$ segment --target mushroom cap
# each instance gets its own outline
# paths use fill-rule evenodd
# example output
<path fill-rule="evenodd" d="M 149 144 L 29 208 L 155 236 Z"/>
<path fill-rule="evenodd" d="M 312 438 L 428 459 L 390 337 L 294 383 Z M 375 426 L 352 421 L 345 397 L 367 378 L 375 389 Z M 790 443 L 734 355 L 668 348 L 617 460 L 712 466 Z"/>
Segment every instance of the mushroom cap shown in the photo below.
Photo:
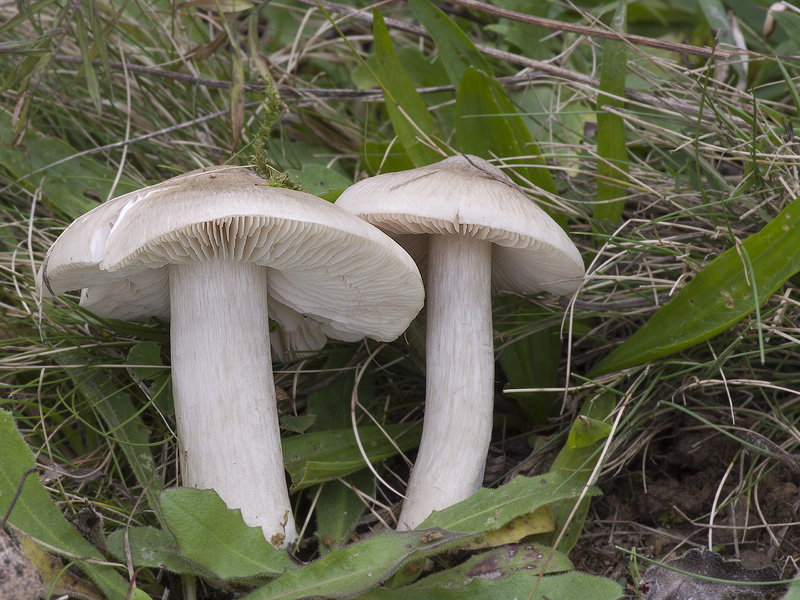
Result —
<path fill-rule="evenodd" d="M 577 249 L 560 226 L 541 209 L 502 171 L 481 158 L 469 155 L 457 155 L 436 163 L 408 171 L 388 173 L 363 180 L 347 189 L 337 199 L 336 204 L 392 235 L 415 259 L 424 272 L 427 259 L 427 245 L 422 234 L 469 235 L 493 243 L 492 258 L 493 290 L 520 293 L 530 293 L 543 290 L 562 295 L 574 292 L 585 274 L 583 262 Z"/>
<path fill-rule="evenodd" d="M 323 333 L 339 339 L 356 339 L 367 336 L 384 341 L 399 337 L 423 305 L 424 295 L 420 274 L 412 259 L 389 237 L 348 212 L 307 193 L 272 187 L 251 171 L 225 166 L 196 170 L 106 202 L 74 221 L 49 249 L 37 278 L 41 291 L 53 295 L 84 287 L 81 304 L 101 316 L 126 319 L 169 315 L 168 265 L 201 261 L 251 262 L 269 268 L 269 303 L 280 321 L 281 305 L 321 322 Z"/>

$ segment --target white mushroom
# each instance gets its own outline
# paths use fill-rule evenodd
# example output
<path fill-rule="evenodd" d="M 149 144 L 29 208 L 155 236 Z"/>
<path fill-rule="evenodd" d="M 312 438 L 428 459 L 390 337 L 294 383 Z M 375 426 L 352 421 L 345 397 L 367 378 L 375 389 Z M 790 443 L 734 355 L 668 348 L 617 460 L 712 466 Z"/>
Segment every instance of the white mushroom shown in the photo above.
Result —
<path fill-rule="evenodd" d="M 269 313 L 316 319 L 322 334 L 338 338 L 392 340 L 402 333 L 424 303 L 420 273 L 409 256 L 386 235 L 350 214 L 311 194 L 271 187 L 254 173 L 229 166 L 197 170 L 109 201 L 74 221 L 50 248 L 39 274 L 40 290 L 53 295 L 84 287 L 81 304 L 100 316 L 127 319 L 159 316 L 171 319 L 171 363 L 183 485 L 215 489 L 230 508 L 240 508 L 246 524 L 262 528 L 268 541 L 280 548 L 297 538 L 284 473 L 270 356 Z"/>
<path fill-rule="evenodd" d="M 494 366 L 491 302 L 491 290 L 528 293 L 544 290 L 561 295 L 576 291 L 585 269 L 579 253 L 562 229 L 497 168 L 482 159 L 461 154 L 435 164 L 403 172 L 390 173 L 364 180 L 347 189 L 335 203 L 389 233 L 414 256 L 426 276 L 427 311 L 426 358 L 427 383 L 423 432 L 418 455 L 411 474 L 398 529 L 413 529 L 432 513 L 467 498 L 480 487 L 492 429 Z"/>

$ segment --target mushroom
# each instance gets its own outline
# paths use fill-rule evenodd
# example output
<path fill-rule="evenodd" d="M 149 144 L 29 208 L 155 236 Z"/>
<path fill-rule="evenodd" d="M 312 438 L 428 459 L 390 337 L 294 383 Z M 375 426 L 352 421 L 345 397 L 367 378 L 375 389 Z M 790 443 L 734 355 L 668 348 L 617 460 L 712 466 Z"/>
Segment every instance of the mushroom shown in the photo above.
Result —
<path fill-rule="evenodd" d="M 371 177 L 348 188 L 335 203 L 389 233 L 412 254 L 426 277 L 427 313 L 426 350 L 426 394 L 423 432 L 417 458 L 411 473 L 397 529 L 413 529 L 432 513 L 465 499 L 479 489 L 491 437 L 494 375 L 494 359 L 491 302 L 492 290 L 525 294 L 543 290 L 562 295 L 576 291 L 585 270 L 579 252 L 564 231 L 499 169 L 476 156 L 458 155 L 429 166 Z"/>
<path fill-rule="evenodd" d="M 80 303 L 98 316 L 129 319 L 157 316 L 170 318 L 172 376 L 183 485 L 217 491 L 229 508 L 239 508 L 247 525 L 259 527 L 276 548 L 297 539 L 283 466 L 271 363 L 268 313 L 316 319 L 322 335 L 351 340 L 367 336 L 387 342 L 399 336 L 422 307 L 424 296 L 421 278 L 413 260 L 385 234 L 345 211 L 307 193 L 272 187 L 251 171 L 225 166 L 194 171 L 119 197 L 101 205 L 74 221 L 49 249 L 38 276 L 41 291 L 52 296 L 84 287 Z"/>

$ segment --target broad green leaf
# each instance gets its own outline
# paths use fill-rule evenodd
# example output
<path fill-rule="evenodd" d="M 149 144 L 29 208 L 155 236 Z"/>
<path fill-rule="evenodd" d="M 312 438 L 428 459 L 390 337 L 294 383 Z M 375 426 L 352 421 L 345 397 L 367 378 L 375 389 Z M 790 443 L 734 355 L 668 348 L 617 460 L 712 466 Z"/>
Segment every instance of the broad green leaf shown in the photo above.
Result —
<path fill-rule="evenodd" d="M 413 169 L 415 165 L 407 155 L 404 150 L 399 144 L 395 143 L 390 146 L 390 142 L 373 142 L 369 141 L 364 144 L 363 155 L 366 169 L 372 174 L 379 172 L 387 173 Z"/>
<path fill-rule="evenodd" d="M 625 201 L 628 167 L 624 122 L 621 117 L 603 110 L 603 106 L 623 108 L 627 67 L 627 45 L 623 42 L 608 39 L 604 45 L 601 69 L 600 86 L 597 102 L 597 151 L 599 158 L 597 165 L 598 175 L 597 193 L 593 213 L 594 219 L 606 222 L 600 224 L 605 228 L 615 228 L 622 214 Z M 611 27 L 615 31 L 622 33 L 626 32 L 626 2 L 623 0 L 618 6 Z"/>
<path fill-rule="evenodd" d="M 645 324 L 601 361 L 589 374 L 593 377 L 621 370 L 669 355 L 706 340 L 720 333 L 759 307 L 790 277 L 800 270 L 800 200 L 794 200 L 759 232 L 745 239 L 739 248 L 731 248 L 718 257 L 702 270 Z M 746 265 L 748 256 L 753 270 Z"/>
<path fill-rule="evenodd" d="M 321 165 L 311 164 L 306 164 L 300 169 L 289 169 L 286 171 L 292 179 L 300 181 L 309 192 L 314 195 L 318 195 L 326 193 L 334 189 L 344 189 L 352 185 L 352 182 L 338 171 Z"/>
<path fill-rule="evenodd" d="M 117 386 L 104 370 L 88 366 L 82 367 L 69 367 L 66 371 L 75 387 L 86 399 L 92 408 L 101 418 L 108 428 L 107 435 L 118 442 L 137 480 L 147 499 L 147 508 L 153 510 L 159 521 L 163 523 L 159 500 L 162 483 L 156 472 L 155 462 L 149 444 L 149 434 L 134 406 L 131 397 Z M 61 364 L 77 365 L 86 363 L 81 355 L 67 352 L 59 355 L 58 360 Z"/>
<path fill-rule="evenodd" d="M 242 600 L 270 600 L 277 599 L 288 600 L 313 597 L 348 597 L 370 589 L 386 579 L 406 561 L 423 559 L 452 548 L 475 537 L 471 534 L 457 533 L 436 529 L 423 532 L 416 531 L 398 532 L 387 531 L 343 548 L 334 549 L 325 556 L 300 568 L 285 573 L 271 582 L 245 596 Z"/>
<path fill-rule="evenodd" d="M 152 379 L 164 373 L 165 369 L 161 356 L 161 346 L 154 342 L 144 342 L 136 343 L 129 351 L 127 357 L 128 364 L 137 366 L 130 367 L 134 375 L 144 380 Z M 142 365 L 152 365 L 151 367 Z"/>
<path fill-rule="evenodd" d="M 174 488 L 163 491 L 161 495 L 162 508 L 167 525 L 178 546 L 183 557 L 222 579 L 251 577 L 261 575 L 277 575 L 296 566 L 285 551 L 277 550 L 267 542 L 261 529 L 247 526 L 241 516 L 241 511 L 229 509 L 215 491 L 190 488 Z"/>
<path fill-rule="evenodd" d="M 474 600 L 497 599 L 538 600 L 617 600 L 624 597 L 624 590 L 616 583 L 608 579 L 585 574 L 577 571 L 547 576 L 538 581 L 538 571 L 534 569 L 522 569 L 505 578 L 499 580 L 478 576 L 463 588 L 455 588 L 435 587 L 422 592 L 413 586 L 399 589 L 375 589 L 358 596 L 359 600 L 444 600 Z M 417 585 L 424 584 L 424 578 Z"/>
<path fill-rule="evenodd" d="M 537 388 L 553 388 L 557 385 L 562 345 L 560 334 L 560 323 L 545 325 L 546 320 L 553 317 L 553 312 L 548 309 L 533 307 L 515 313 L 507 318 L 495 319 L 495 328 L 500 331 L 504 338 L 514 340 L 502 343 L 502 349 L 498 356 L 498 361 L 508 382 L 508 387 L 514 389 Z M 514 393 L 513 399 L 518 403 L 533 422 L 537 424 L 546 424 L 548 419 L 558 410 L 554 404 L 556 400 L 555 392 Z M 518 299 L 513 297 L 501 298 L 502 306 L 511 309 L 518 303 Z M 523 338 L 513 339 L 523 332 L 526 332 Z"/>
<path fill-rule="evenodd" d="M 317 526 L 317 537 L 320 541 L 319 550 L 323 556 L 329 552 L 332 547 L 340 545 L 348 541 L 349 535 L 366 509 L 364 502 L 356 492 L 342 482 L 332 481 L 325 484 L 316 504 L 315 511 Z M 360 490 L 365 490 L 370 496 L 374 496 L 374 476 L 365 470 L 348 476 L 343 480 Z"/>
<path fill-rule="evenodd" d="M 447 15 L 427 0 L 409 0 L 409 5 L 428 33 L 433 39 L 448 75 L 453 86 L 458 88 L 467 69 L 471 67 L 490 75 L 492 71 L 488 63 L 469 38 Z"/>
<path fill-rule="evenodd" d="M 292 478 L 292 490 L 296 491 L 317 484 L 344 476 L 367 467 L 359 449 L 353 429 L 348 429 L 321 431 L 289 437 L 283 440 L 283 453 L 285 465 Z M 377 426 L 359 427 L 358 432 L 361 443 L 372 464 L 396 455 L 397 451 L 389 438 L 403 451 L 414 448 L 418 445 L 421 434 L 421 423 L 413 425 L 403 424 L 386 426 L 383 433 Z"/>
<path fill-rule="evenodd" d="M 44 196 L 45 204 L 65 213 L 68 218 L 73 219 L 96 207 L 99 199 L 105 200 L 116 177 L 116 171 L 90 156 L 82 156 L 54 166 L 49 165 L 77 153 L 69 144 L 57 138 L 44 136 L 29 129 L 20 146 L 13 146 L 14 133 L 11 123 L 11 116 L 7 113 L 0 113 L 0 169 L 11 181 L 22 180 L 18 183 L 32 192 L 41 185 Z M 122 176 L 116 188 L 116 196 L 141 188 L 138 184 L 127 177 Z M 42 168 L 46 170 L 29 176 L 29 174 Z"/>
<path fill-rule="evenodd" d="M 21 494 L 8 521 L 17 528 L 52 547 L 75 556 L 104 560 L 99 550 L 80 535 L 67 521 L 53 502 L 36 474 L 36 472 L 26 478 Z M 5 515 L 16 493 L 24 473 L 35 466 L 33 454 L 15 427 L 12 415 L 0 408 L 0 495 L 0 515 Z M 128 588 L 127 582 L 111 567 L 84 561 L 77 561 L 78 566 L 87 573 L 99 588 L 111 598 L 124 598 Z"/>
<path fill-rule="evenodd" d="M 130 557 L 134 567 L 165 568 L 172 573 L 181 574 L 188 574 L 201 577 L 214 577 L 214 574 L 200 567 L 181 556 L 176 541 L 168 532 L 150 527 L 135 527 L 127 529 L 127 547 L 130 551 Z M 118 529 L 107 537 L 107 544 L 109 552 L 119 560 L 125 562 L 127 558 L 125 538 L 126 529 Z"/>
<path fill-rule="evenodd" d="M 455 145 L 460 152 L 476 155 L 487 159 L 497 155 L 513 165 L 513 159 L 524 155 L 526 164 L 533 162 L 542 166 L 541 168 L 517 167 L 518 173 L 536 186 L 550 193 L 556 193 L 556 187 L 540 153 L 521 117 L 517 113 L 517 108 L 508 98 L 504 90 L 496 80 L 470 67 L 466 70 L 457 94 L 455 114 L 456 120 Z M 566 223 L 562 215 L 548 211 L 563 227 Z M 514 172 L 508 172 L 511 177 L 515 177 Z"/>
<path fill-rule="evenodd" d="M 610 421 L 612 411 L 615 407 L 615 397 L 611 391 L 605 391 L 597 397 L 585 402 L 569 433 L 566 444 L 560 451 L 551 467 L 551 471 L 559 473 L 568 478 L 574 484 L 580 486 L 587 485 L 599 457 L 599 451 L 611 430 Z M 590 498 L 585 496 L 574 515 L 575 502 L 571 497 L 553 505 L 555 521 L 554 532 L 535 538 L 548 545 L 554 545 L 562 530 L 569 520 L 568 529 L 557 548 L 568 553 L 574 546 L 582 530 L 588 510 Z"/>
<path fill-rule="evenodd" d="M 424 166 L 442 159 L 443 155 L 424 143 L 425 137 L 431 142 L 436 138 L 442 137 L 424 100 L 416 90 L 412 81 L 406 73 L 396 55 L 381 13 L 374 9 L 373 31 L 377 64 L 377 72 L 384 95 L 385 106 L 396 135 L 416 167 Z"/>
<path fill-rule="evenodd" d="M 430 590 L 438 588 L 459 589 L 466 587 L 476 579 L 496 580 L 503 579 L 520 570 L 531 570 L 538 575 L 543 569 L 546 574 L 567 571 L 574 568 L 571 562 L 564 553 L 555 551 L 549 562 L 544 564 L 553 549 L 537 544 L 514 544 L 475 555 L 456 567 L 427 576 L 409 587 L 415 590 Z"/>
<path fill-rule="evenodd" d="M 532 512 L 544 505 L 551 505 L 565 499 L 578 497 L 584 487 L 584 483 L 562 473 L 551 472 L 546 474 L 533 477 L 518 476 L 507 484 L 497 489 L 482 488 L 469 498 L 444 510 L 435 512 L 420 525 L 419 530 L 437 526 L 451 531 L 466 532 L 484 532 L 498 529 L 515 518 Z M 588 492 L 589 496 L 598 494 L 599 490 L 593 488 Z"/>

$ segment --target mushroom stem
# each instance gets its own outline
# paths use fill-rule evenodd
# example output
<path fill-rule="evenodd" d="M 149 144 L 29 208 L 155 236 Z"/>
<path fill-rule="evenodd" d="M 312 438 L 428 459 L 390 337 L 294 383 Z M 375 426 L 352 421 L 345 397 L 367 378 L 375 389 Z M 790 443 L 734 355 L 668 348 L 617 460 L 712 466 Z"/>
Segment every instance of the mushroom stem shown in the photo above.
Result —
<path fill-rule="evenodd" d="M 229 508 L 239 508 L 246 524 L 264 529 L 265 538 L 277 547 L 283 547 L 297 538 L 287 490 L 283 462 L 277 458 L 282 456 L 270 352 L 267 293 L 268 289 L 267 269 L 250 263 L 211 261 L 170 265 L 171 339 L 173 390 L 184 485 L 204 489 L 215 489 Z"/>
<path fill-rule="evenodd" d="M 491 302 L 491 244 L 465 235 L 431 235 L 429 239 L 427 287 L 426 398 L 423 431 L 417 459 L 412 470 L 397 529 L 414 529 L 435 510 L 441 510 L 469 497 L 481 486 L 492 427 L 494 365 Z"/>

